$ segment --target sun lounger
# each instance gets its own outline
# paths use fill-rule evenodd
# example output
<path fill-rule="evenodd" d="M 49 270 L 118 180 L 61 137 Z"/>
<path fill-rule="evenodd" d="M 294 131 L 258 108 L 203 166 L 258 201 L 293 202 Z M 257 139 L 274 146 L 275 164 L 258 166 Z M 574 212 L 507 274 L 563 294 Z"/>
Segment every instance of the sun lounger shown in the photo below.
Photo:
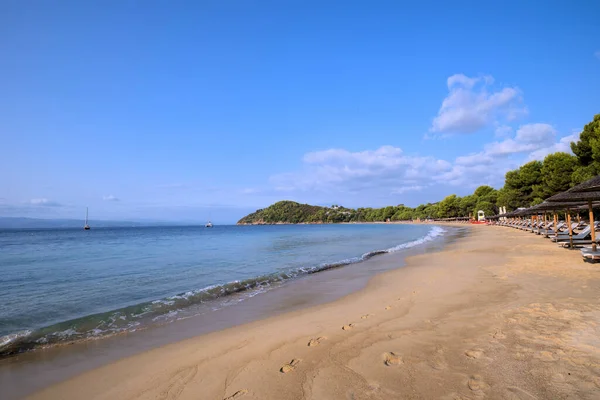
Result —
<path fill-rule="evenodd" d="M 578 240 L 586 240 L 591 235 L 591 231 L 590 226 L 582 231 L 578 234 L 571 237 L 568 235 L 557 235 L 559 236 L 550 239 L 554 242 L 563 242 L 567 241 L 568 242 L 571 240 L 575 241 Z"/>
<path fill-rule="evenodd" d="M 591 247 L 585 247 L 581 249 L 582 258 L 583 256 L 584 260 L 586 260 L 595 261 L 600 260 L 600 248 L 594 251 Z"/>
<path fill-rule="evenodd" d="M 598 240 L 594 242 L 595 241 L 589 240 L 573 240 L 572 245 L 573 243 L 573 248 L 579 248 L 588 245 L 594 244 L 594 243 L 598 244 Z M 570 241 L 566 241 L 562 242 L 558 242 L 560 246 L 565 247 L 565 248 L 570 247 L 571 243 Z"/>
<path fill-rule="evenodd" d="M 558 236 L 559 239 L 565 239 L 565 237 L 568 241 L 569 235 L 568 230 L 561 232 L 554 236 Z M 586 228 L 581 231 L 577 233 L 573 232 L 573 235 L 574 238 L 579 235 L 587 231 L 589 234 L 590 230 L 588 225 Z M 572 229 L 573 231 L 576 229 L 581 225 L 577 223 L 573 223 L 572 225 Z M 597 221 L 597 223 L 595 223 L 596 230 L 598 230 L 599 226 Z"/>

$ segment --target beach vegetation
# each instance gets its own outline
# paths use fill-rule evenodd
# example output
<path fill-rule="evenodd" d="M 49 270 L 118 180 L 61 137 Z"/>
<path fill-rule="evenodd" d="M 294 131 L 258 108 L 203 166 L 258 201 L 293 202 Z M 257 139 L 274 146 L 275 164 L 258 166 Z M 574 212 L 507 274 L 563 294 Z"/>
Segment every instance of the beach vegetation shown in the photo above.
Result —
<path fill-rule="evenodd" d="M 420 220 L 432 218 L 476 217 L 477 211 L 482 210 L 487 215 L 497 214 L 502 206 L 509 211 L 538 204 L 548 197 L 567 190 L 573 186 L 600 174 L 600 113 L 583 128 L 578 141 L 569 144 L 574 155 L 563 152 L 558 152 L 547 155 L 543 161 L 531 161 L 514 170 L 506 172 L 504 186 L 498 190 L 486 185 L 477 187 L 472 194 L 460 197 L 455 194 L 448 195 L 438 203 L 421 204 L 413 208 L 401 204 L 397 206 L 388 206 L 381 208 L 363 208 L 351 209 L 336 205 L 324 207 L 301 204 L 291 201 L 280 201 L 267 208 L 258 210 L 239 220 L 240 224 L 309 223 L 373 222 Z"/>

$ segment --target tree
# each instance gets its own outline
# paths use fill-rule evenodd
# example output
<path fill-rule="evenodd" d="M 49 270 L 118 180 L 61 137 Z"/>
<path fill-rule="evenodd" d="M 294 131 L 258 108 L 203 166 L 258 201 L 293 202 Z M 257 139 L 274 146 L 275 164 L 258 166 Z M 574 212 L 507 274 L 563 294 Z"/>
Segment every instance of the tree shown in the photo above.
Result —
<path fill-rule="evenodd" d="M 505 186 L 497 192 L 497 199 L 496 203 L 498 207 L 506 207 L 508 211 L 513 211 L 519 207 L 519 203 L 520 193 L 517 189 L 508 188 Z"/>
<path fill-rule="evenodd" d="M 480 186 L 474 191 L 473 195 L 478 198 L 485 198 L 489 196 L 492 196 L 496 191 L 495 189 L 490 186 L 486 185 L 482 185 L 484 186 Z"/>
<path fill-rule="evenodd" d="M 596 114 L 591 122 L 585 125 L 583 130 L 580 134 L 578 142 L 571 142 L 571 149 L 577 158 L 579 165 L 584 167 L 589 165 L 596 161 L 600 161 L 599 143 L 600 139 L 600 114 Z"/>
<path fill-rule="evenodd" d="M 408 207 L 399 207 L 399 210 L 393 215 L 392 220 L 399 221 L 401 221 L 410 220 L 414 218 L 414 210 Z"/>
<path fill-rule="evenodd" d="M 459 216 L 464 217 L 472 215 L 476 205 L 477 199 L 474 195 L 468 195 L 461 198 L 460 197 L 459 204 Z"/>
<path fill-rule="evenodd" d="M 600 114 L 596 114 L 591 122 L 585 125 L 579 137 L 579 141 L 571 143 L 571 148 L 577 159 L 577 164 L 572 175 L 571 185 L 573 186 L 600 174 Z"/>
<path fill-rule="evenodd" d="M 396 212 L 396 208 L 392 206 L 388 206 L 384 208 L 382 213 L 381 216 L 381 220 L 383 221 L 387 221 L 387 219 L 392 217 L 395 213 Z"/>
<path fill-rule="evenodd" d="M 438 204 L 433 204 L 427 203 L 429 204 L 426 204 L 423 210 L 423 218 L 438 218 Z"/>
<path fill-rule="evenodd" d="M 541 171 L 541 176 L 542 184 L 536 189 L 538 195 L 537 197 L 544 199 L 558 193 L 568 190 L 571 184 L 573 172 L 577 164 L 577 158 L 569 154 L 562 152 L 556 152 L 545 157 Z"/>
<path fill-rule="evenodd" d="M 595 162 L 587 166 L 577 165 L 574 170 L 571 176 L 571 186 L 574 186 L 585 181 L 595 177 L 600 173 L 598 166 Z"/>
<path fill-rule="evenodd" d="M 518 196 L 514 200 L 516 207 L 529 207 L 532 202 L 537 195 L 534 191 L 538 185 L 542 184 L 541 176 L 542 162 L 538 161 L 532 161 L 523 165 L 519 169 L 507 172 L 505 179 L 505 188 L 516 192 L 509 192 Z"/>
<path fill-rule="evenodd" d="M 448 196 L 442 200 L 439 204 L 438 209 L 438 218 L 450 218 L 458 216 L 459 208 L 459 200 L 455 194 Z"/>

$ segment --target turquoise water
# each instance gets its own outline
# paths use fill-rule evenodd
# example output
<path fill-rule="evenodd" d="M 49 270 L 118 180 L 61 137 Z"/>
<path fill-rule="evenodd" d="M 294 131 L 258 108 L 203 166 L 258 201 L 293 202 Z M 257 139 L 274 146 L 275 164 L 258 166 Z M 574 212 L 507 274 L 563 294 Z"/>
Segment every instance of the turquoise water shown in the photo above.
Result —
<path fill-rule="evenodd" d="M 192 316 L 200 309 L 218 309 L 260 294 L 297 277 L 359 262 L 381 253 L 400 251 L 435 239 L 445 231 L 435 226 L 373 224 L 368 225 L 216 226 L 210 229 L 199 227 L 100 228 L 87 231 L 76 229 L 0 231 L 0 355 L 30 350 L 36 347 L 101 337 L 167 323 Z"/>

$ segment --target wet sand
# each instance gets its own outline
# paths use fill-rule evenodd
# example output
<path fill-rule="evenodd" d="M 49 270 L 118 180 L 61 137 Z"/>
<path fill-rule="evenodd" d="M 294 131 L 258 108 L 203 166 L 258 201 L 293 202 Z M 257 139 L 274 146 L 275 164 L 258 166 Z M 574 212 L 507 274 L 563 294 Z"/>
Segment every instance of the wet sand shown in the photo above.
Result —
<path fill-rule="evenodd" d="M 385 399 L 393 398 L 492 399 L 600 398 L 600 267 L 582 262 L 578 252 L 562 249 L 537 235 L 501 227 L 473 226 L 471 235 L 449 246 L 441 252 L 419 255 L 406 259 L 406 267 L 382 273 L 371 279 L 364 289 L 327 304 L 305 308 L 258 321 L 192 338 L 141 353 L 87 372 L 34 394 L 31 399 Z"/>

